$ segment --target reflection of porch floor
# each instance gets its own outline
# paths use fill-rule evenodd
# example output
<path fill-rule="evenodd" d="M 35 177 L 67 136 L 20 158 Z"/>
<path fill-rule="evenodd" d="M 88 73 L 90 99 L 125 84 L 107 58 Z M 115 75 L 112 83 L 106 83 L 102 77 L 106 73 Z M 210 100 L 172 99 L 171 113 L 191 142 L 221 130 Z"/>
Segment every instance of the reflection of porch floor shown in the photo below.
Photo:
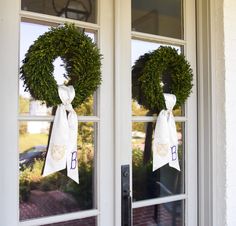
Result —
<path fill-rule="evenodd" d="M 32 190 L 30 198 L 28 202 L 20 203 L 20 219 L 23 220 L 36 218 L 49 216 L 61 214 L 70 212 L 79 211 L 79 209 L 76 202 L 71 195 L 64 193 L 60 191 L 54 191 L 44 192 L 36 190 Z M 158 205 L 157 218 L 159 223 L 155 222 L 154 217 L 154 213 L 155 209 L 154 206 L 146 207 L 135 209 L 133 211 L 134 220 L 133 225 L 136 226 L 180 226 L 182 225 L 180 217 L 178 216 L 174 219 L 171 213 L 167 211 L 164 205 Z M 87 218 L 73 221 L 46 225 L 47 226 L 96 226 L 95 218 Z"/>
<path fill-rule="evenodd" d="M 182 221 L 179 215 L 174 218 L 173 215 L 163 206 L 165 205 L 157 205 L 158 208 L 157 213 L 157 223 L 154 218 L 155 212 L 155 207 L 153 206 L 138 208 L 133 210 L 133 226 L 182 226 Z"/>
<path fill-rule="evenodd" d="M 49 216 L 78 211 L 79 211 L 78 205 L 71 195 L 57 190 L 53 191 L 45 192 L 37 190 L 32 190 L 31 192 L 30 199 L 26 202 L 24 202 L 20 203 L 20 219 L 23 220 Z M 89 218 L 87 219 L 83 219 L 74 221 L 55 224 L 50 224 L 50 226 L 95 226 L 95 222 L 94 218 Z"/>
<path fill-rule="evenodd" d="M 31 192 L 29 201 L 20 204 L 20 216 L 21 220 L 25 220 L 25 219 L 41 217 L 66 213 L 78 210 L 76 203 L 73 199 L 73 197 L 68 194 L 64 193 L 60 191 L 53 191 L 45 192 L 37 190 L 32 190 Z"/>

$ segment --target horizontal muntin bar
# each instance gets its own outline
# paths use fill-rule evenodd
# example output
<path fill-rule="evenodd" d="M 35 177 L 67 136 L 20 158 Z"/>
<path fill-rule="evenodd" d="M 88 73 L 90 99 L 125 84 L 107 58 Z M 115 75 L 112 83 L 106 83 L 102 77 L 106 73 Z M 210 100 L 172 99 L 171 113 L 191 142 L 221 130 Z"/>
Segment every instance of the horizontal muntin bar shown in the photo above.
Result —
<path fill-rule="evenodd" d="M 20 115 L 19 117 L 18 115 L 18 120 L 21 121 L 45 121 L 52 122 L 54 120 L 54 116 L 32 116 L 24 115 Z M 98 116 L 78 116 L 78 121 L 81 122 L 99 122 L 100 120 Z"/>
<path fill-rule="evenodd" d="M 97 216 L 99 213 L 100 212 L 96 209 L 93 210 L 83 211 L 71 213 L 54 216 L 47 217 L 36 219 L 31 220 L 23 221 L 19 223 L 19 226 L 35 226 L 49 224 L 53 223 L 57 223 L 74 220 L 80 219 L 84 218 Z"/>
<path fill-rule="evenodd" d="M 157 120 L 157 116 L 133 116 L 132 118 L 132 122 L 152 122 Z M 187 121 L 187 117 L 183 116 L 177 116 L 175 117 L 174 117 L 176 122 L 185 122 Z"/>
<path fill-rule="evenodd" d="M 83 28 L 94 30 L 99 30 L 100 26 L 98 24 L 92 23 L 76 20 L 71 19 L 67 18 L 59 17 L 51 15 L 44 14 L 32 12 L 21 10 L 20 13 L 20 15 L 22 18 L 35 20 L 49 22 L 58 24 L 71 23 L 76 24 L 74 25 Z"/>
<path fill-rule="evenodd" d="M 182 194 L 180 195 L 176 195 L 165 197 L 157 198 L 146 200 L 133 202 L 132 205 L 132 206 L 134 209 L 137 208 L 145 207 L 155 205 L 171 202 L 177 201 L 184 200 L 188 197 L 187 196 L 186 194 Z"/>
<path fill-rule="evenodd" d="M 176 45 L 181 46 L 186 44 L 186 41 L 184 40 L 172 38 L 156 35 L 139 32 L 133 31 L 131 33 L 132 39 L 136 39 L 144 41 L 149 41 L 157 43 L 161 43 L 165 44 Z"/>

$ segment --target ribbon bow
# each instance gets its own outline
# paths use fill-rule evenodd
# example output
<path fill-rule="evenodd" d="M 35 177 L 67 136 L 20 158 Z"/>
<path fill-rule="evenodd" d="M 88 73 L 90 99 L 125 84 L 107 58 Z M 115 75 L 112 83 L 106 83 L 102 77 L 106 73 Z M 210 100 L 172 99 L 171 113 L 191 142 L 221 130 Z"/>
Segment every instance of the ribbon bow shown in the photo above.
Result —
<path fill-rule="evenodd" d="M 165 102 L 167 110 L 162 110 L 158 115 L 154 134 L 153 149 L 153 171 L 163 166 L 169 162 L 169 166 L 175 168 L 180 171 L 178 156 L 178 140 L 176 128 L 175 121 L 174 117 L 172 113 L 173 108 L 176 102 L 176 96 L 172 94 L 164 94 Z"/>
<path fill-rule="evenodd" d="M 43 174 L 43 176 L 46 176 L 57 171 L 67 168 L 67 175 L 76 182 L 79 183 L 78 163 L 77 158 L 77 142 L 78 124 L 78 120 L 77 115 L 73 108 L 71 104 L 75 96 L 75 91 L 73 86 L 65 86 L 63 85 L 58 87 L 58 91 L 62 104 L 58 105 L 55 116 L 52 131 L 45 163 Z M 67 117 L 67 111 L 69 112 Z"/>

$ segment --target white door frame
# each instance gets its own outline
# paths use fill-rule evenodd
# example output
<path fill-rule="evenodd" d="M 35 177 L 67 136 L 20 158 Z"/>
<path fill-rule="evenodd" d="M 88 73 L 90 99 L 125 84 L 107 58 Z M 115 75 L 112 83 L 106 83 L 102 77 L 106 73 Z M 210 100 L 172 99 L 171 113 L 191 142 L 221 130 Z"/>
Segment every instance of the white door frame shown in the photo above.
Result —
<path fill-rule="evenodd" d="M 18 195 L 16 189 L 18 189 L 18 152 L 18 125 L 17 121 L 18 113 L 18 89 L 18 68 L 19 62 L 18 53 L 19 45 L 18 41 L 19 33 L 19 23 L 20 1 L 14 0 L 0 1 L 0 28 L 1 32 L 0 41 L 0 59 L 1 65 L 0 69 L 1 79 L 0 88 L 1 92 L 0 99 L 1 104 L 0 123 L 1 127 L 0 134 L 1 147 L 0 170 L 1 181 L 0 192 L 1 207 L 0 216 L 0 221 L 1 225 L 9 225 L 13 226 L 18 225 L 19 212 L 18 207 Z M 106 13 L 100 15 L 100 24 L 106 23 L 109 27 L 109 32 L 102 31 L 104 26 L 101 26 L 101 33 L 99 34 L 102 40 L 100 45 L 103 50 L 103 54 L 111 58 L 108 62 L 104 56 L 104 65 L 112 61 L 115 55 L 115 66 L 108 69 L 103 68 L 105 76 L 111 76 L 115 70 L 115 80 L 116 84 L 115 91 L 115 95 L 110 97 L 101 97 L 101 107 L 106 107 L 106 99 L 111 106 L 114 100 L 116 105 L 115 110 L 115 135 L 111 133 L 109 137 L 109 146 L 111 147 L 115 141 L 115 155 L 110 154 L 110 158 L 113 158 L 115 162 L 115 174 L 112 170 L 105 175 L 98 179 L 104 183 L 100 183 L 99 192 L 105 188 L 107 181 L 115 181 L 114 185 L 115 193 L 113 196 L 109 195 L 109 199 L 115 200 L 115 212 L 110 208 L 110 218 L 115 219 L 114 225 L 120 225 L 120 195 L 120 165 L 131 162 L 131 154 L 126 152 L 126 149 L 131 150 L 131 117 L 131 92 L 128 87 L 131 83 L 131 78 L 128 79 L 124 77 L 130 74 L 130 62 L 128 62 L 122 57 L 122 53 L 130 55 L 130 39 L 122 36 L 123 31 L 129 33 L 131 29 L 130 22 L 130 4 L 123 0 L 120 1 L 116 0 L 114 4 L 107 0 L 102 0 L 99 7 L 107 7 Z M 115 39 L 115 54 L 106 48 L 110 38 Z M 102 198 L 108 194 L 102 193 L 99 198 L 103 200 L 100 205 L 100 211 L 107 210 L 107 201 Z M 101 122 L 110 123 L 113 125 L 114 121 L 111 116 L 101 115 Z M 112 89 L 114 82 L 111 78 L 104 86 L 104 89 Z M 195 12 L 191 10 L 187 12 L 186 17 L 195 20 Z M 101 164 L 100 168 L 103 172 L 106 154 L 100 156 Z M 215 196 L 220 193 L 216 190 L 213 198 L 205 203 L 205 207 L 214 200 L 219 200 Z M 186 35 L 187 39 L 192 39 L 195 32 L 189 29 Z M 186 55 L 191 60 L 193 56 L 187 50 Z M 100 221 L 106 225 L 109 220 L 102 219 Z M 101 137 L 101 143 L 108 140 L 106 137 Z M 216 15 L 212 11 L 219 8 L 216 7 L 211 10 L 212 16 Z M 115 24 L 115 37 L 113 30 L 113 21 Z M 115 10 L 115 22 L 113 15 L 113 6 Z M 101 123 L 101 130 L 106 127 Z M 213 211 L 217 217 L 216 211 L 217 206 Z M 203 187 L 207 181 L 202 181 Z M 217 94 L 216 90 L 210 95 Z M 127 111 L 121 112 L 124 107 Z M 196 98 L 196 91 L 193 97 L 191 98 Z M 211 168 L 209 176 L 213 173 Z M 191 213 L 188 213 L 188 218 L 190 218 Z M 196 130 L 196 124 L 192 128 Z M 211 187 L 209 193 L 214 189 Z M 215 46 L 219 52 L 219 47 Z M 193 108 L 189 108 L 188 113 Z M 190 146 L 187 150 L 192 150 Z M 212 215 L 210 215 L 209 219 L 212 219 Z M 192 219 L 197 219 L 194 215 Z M 191 161 L 188 167 L 191 167 Z M 204 171 L 199 174 L 203 175 Z M 213 34 L 217 34 L 214 30 Z M 200 103 L 204 100 L 200 99 Z M 217 134 L 213 137 L 217 138 Z M 100 148 L 104 148 L 101 144 Z M 205 163 L 205 167 L 209 163 Z M 189 180 L 188 183 L 193 184 Z M 187 4 L 191 1 L 186 1 Z"/>
<path fill-rule="evenodd" d="M 0 97 L 1 108 L 0 115 L 0 123 L 1 127 L 0 132 L 0 140 L 1 146 L 0 151 L 1 155 L 0 162 L 0 176 L 1 180 L 0 185 L 0 201 L 1 205 L 0 210 L 0 225 L 6 225 L 16 226 L 18 219 L 18 177 L 17 173 L 19 168 L 18 165 L 18 156 L 17 152 L 18 148 L 18 125 L 17 121 L 18 109 L 18 89 L 17 91 L 18 83 L 18 48 L 19 26 L 19 17 L 20 1 L 12 0 L 7 1 L 0 1 L 0 33 L 1 31 L 0 40 L 0 78 L 1 76 L 0 89 L 1 94 Z"/>
<path fill-rule="evenodd" d="M 225 103 L 225 77 L 224 52 L 224 19 L 223 15 L 224 7 L 222 0 L 198 0 L 196 5 L 197 13 L 197 31 L 198 79 L 198 115 L 199 161 L 199 226 L 219 226 L 226 225 L 226 203 L 225 199 L 226 191 L 226 171 L 225 124 L 225 115 L 224 111 Z"/>

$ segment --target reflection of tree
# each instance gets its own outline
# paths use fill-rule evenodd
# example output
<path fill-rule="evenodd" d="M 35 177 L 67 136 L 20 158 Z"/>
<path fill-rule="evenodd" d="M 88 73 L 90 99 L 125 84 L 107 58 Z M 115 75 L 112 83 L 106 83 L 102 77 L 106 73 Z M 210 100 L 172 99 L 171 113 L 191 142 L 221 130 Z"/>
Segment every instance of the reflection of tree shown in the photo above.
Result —
<path fill-rule="evenodd" d="M 142 106 L 137 103 L 137 101 L 133 100 L 132 101 L 132 114 L 135 116 L 146 115 L 148 111 L 147 109 L 146 109 Z"/>
<path fill-rule="evenodd" d="M 19 96 L 19 113 L 21 114 L 28 113 L 29 111 L 29 99 L 27 98 L 22 97 L 24 96 Z M 25 122 L 21 122 L 19 126 L 19 132 L 21 135 L 26 133 L 27 131 L 27 123 Z"/>
<path fill-rule="evenodd" d="M 152 139 L 154 127 L 153 122 L 148 122 L 147 125 L 146 130 L 146 134 L 144 150 L 143 159 L 143 163 L 146 164 L 151 160 L 152 156 Z"/>
<path fill-rule="evenodd" d="M 145 133 L 145 141 L 143 157 L 143 163 L 146 164 L 152 159 L 152 144 L 153 134 L 155 127 L 155 122 L 146 122 L 148 123 L 133 123 L 132 128 L 133 131 L 139 131 Z M 138 104 L 134 99 L 132 102 L 132 109 L 133 115 L 142 116 L 150 116 L 154 115 L 154 112 L 153 111 L 149 111 L 142 106 Z M 182 108 L 180 107 L 176 108 L 178 109 L 173 110 L 173 114 L 179 116 L 182 114 Z M 181 123 L 176 123 L 176 127 L 178 132 L 181 132 L 182 128 L 181 127 Z"/>
<path fill-rule="evenodd" d="M 30 100 L 27 98 L 22 97 L 24 96 L 19 96 L 19 113 L 28 113 L 29 111 L 29 104 Z"/>
<path fill-rule="evenodd" d="M 79 154 L 78 159 L 79 157 L 79 163 L 81 162 L 86 163 L 91 162 L 93 158 L 94 153 L 94 123 L 92 122 L 81 122 L 80 124 L 79 122 L 78 135 L 78 139 L 77 141 Z"/>
<path fill-rule="evenodd" d="M 93 109 L 94 102 L 94 98 L 95 97 L 91 96 L 87 99 L 88 100 L 75 109 L 76 113 L 80 116 L 85 115 L 85 116 L 92 115 L 94 114 Z"/>

